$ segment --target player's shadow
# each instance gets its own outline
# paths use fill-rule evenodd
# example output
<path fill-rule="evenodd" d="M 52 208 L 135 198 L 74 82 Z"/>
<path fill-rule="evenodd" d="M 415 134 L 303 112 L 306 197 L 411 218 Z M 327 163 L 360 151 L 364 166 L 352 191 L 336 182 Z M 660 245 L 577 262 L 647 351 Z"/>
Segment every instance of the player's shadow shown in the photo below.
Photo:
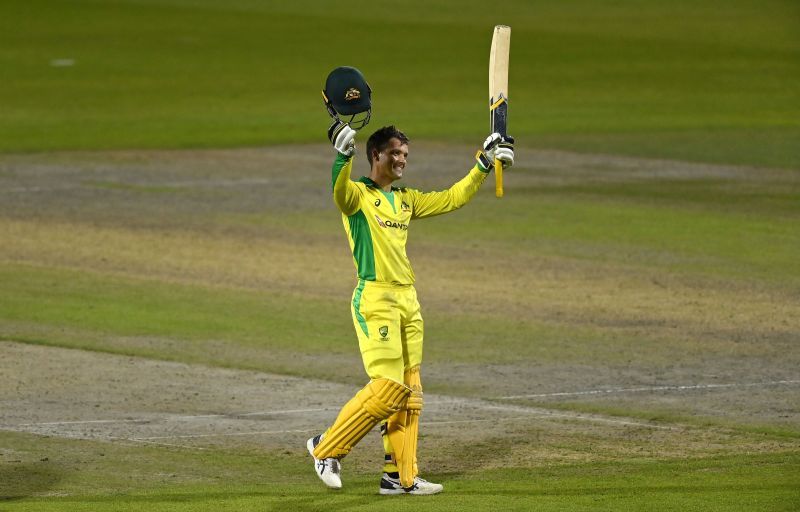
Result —
<path fill-rule="evenodd" d="M 46 462 L 39 463 L 5 463 L 0 466 L 0 502 L 21 499 L 41 494 L 53 488 L 62 478 L 60 473 Z"/>

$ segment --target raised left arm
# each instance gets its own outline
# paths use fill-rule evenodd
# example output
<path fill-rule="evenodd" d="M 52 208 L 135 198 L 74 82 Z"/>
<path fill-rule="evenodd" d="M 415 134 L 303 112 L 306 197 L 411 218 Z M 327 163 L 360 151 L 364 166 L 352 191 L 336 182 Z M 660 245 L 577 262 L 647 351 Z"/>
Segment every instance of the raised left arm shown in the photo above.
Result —
<path fill-rule="evenodd" d="M 470 201 L 493 168 L 495 159 L 501 160 L 507 168 L 513 165 L 514 158 L 513 145 L 513 139 L 505 139 L 495 133 L 489 136 L 484 143 L 483 149 L 476 154 L 477 162 L 467 175 L 445 191 L 423 193 L 416 191 L 412 191 L 413 211 L 412 218 L 423 218 L 443 214 L 460 208 Z"/>

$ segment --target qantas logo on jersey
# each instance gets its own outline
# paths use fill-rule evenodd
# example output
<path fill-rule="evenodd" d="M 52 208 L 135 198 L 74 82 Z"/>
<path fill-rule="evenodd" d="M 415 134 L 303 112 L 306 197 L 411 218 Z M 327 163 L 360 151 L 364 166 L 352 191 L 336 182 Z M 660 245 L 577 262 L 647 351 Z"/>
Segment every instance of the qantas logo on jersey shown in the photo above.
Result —
<path fill-rule="evenodd" d="M 380 226 L 384 228 L 394 228 L 404 230 L 408 230 L 408 224 L 400 223 L 389 220 L 383 221 L 376 213 L 375 217 Z"/>

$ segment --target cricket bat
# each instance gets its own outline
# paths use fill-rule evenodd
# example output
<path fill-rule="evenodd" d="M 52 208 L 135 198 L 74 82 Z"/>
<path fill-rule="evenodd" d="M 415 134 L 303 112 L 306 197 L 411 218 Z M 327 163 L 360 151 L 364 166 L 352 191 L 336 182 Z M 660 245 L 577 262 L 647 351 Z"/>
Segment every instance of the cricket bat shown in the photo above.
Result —
<path fill-rule="evenodd" d="M 504 25 L 496 25 L 494 29 L 490 53 L 489 74 L 490 122 L 491 133 L 499 133 L 502 137 L 507 137 L 508 93 L 508 80 L 509 58 L 511 27 Z M 501 161 L 495 160 L 495 193 L 498 198 L 503 197 L 503 169 Z"/>

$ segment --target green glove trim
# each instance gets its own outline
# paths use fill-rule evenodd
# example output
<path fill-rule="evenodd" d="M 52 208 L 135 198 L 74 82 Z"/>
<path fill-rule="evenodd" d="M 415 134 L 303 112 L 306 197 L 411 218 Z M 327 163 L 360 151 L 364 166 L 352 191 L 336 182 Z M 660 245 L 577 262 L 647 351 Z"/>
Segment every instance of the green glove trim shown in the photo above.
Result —
<path fill-rule="evenodd" d="M 491 162 L 483 152 L 479 150 L 476 154 L 476 158 L 478 165 L 480 171 L 488 174 L 492 170 L 494 166 L 494 162 Z"/>

